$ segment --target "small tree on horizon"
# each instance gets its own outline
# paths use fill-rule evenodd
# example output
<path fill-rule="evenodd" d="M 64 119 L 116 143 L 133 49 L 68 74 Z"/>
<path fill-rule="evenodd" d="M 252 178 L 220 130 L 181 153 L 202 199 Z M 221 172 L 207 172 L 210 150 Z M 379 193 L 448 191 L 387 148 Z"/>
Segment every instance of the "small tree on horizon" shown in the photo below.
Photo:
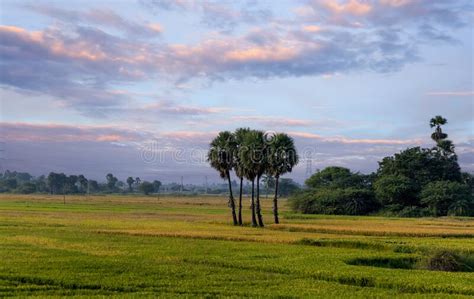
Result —
<path fill-rule="evenodd" d="M 128 185 L 129 188 L 129 192 L 132 192 L 133 190 L 133 184 L 135 183 L 135 179 L 134 181 L 133 177 L 128 177 L 126 181 Z"/>

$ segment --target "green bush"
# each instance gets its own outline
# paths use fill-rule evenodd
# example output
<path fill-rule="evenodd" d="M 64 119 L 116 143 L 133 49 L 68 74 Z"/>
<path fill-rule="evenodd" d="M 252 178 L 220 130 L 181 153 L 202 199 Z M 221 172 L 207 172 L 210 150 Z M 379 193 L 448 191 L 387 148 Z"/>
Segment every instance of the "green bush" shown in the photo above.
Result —
<path fill-rule="evenodd" d="M 387 175 L 379 178 L 375 181 L 374 185 L 374 189 L 377 199 L 381 201 L 384 205 L 399 205 L 406 206 L 419 205 L 418 201 L 415 187 L 412 181 L 407 177 L 403 175 Z"/>
<path fill-rule="evenodd" d="M 379 208 L 379 204 L 375 199 L 373 192 L 367 189 L 349 188 L 336 188 L 332 189 L 324 188 L 325 189 L 311 190 L 305 190 L 290 198 L 290 203 L 293 210 L 309 214 L 324 214 L 347 215 L 364 215 L 374 211 Z"/>
<path fill-rule="evenodd" d="M 468 216 L 474 214 L 473 208 L 473 197 L 472 192 L 468 185 L 456 182 L 448 181 L 435 181 L 437 182 L 432 182 L 426 185 L 421 192 L 420 196 L 422 204 L 426 205 L 431 212 L 433 216 L 443 216 L 447 215 L 460 216 Z"/>

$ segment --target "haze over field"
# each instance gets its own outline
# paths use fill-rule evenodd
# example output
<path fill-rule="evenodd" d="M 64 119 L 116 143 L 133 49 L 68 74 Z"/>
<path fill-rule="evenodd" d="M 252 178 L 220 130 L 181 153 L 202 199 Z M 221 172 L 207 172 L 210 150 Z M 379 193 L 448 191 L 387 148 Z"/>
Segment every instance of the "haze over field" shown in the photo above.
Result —
<path fill-rule="evenodd" d="M 219 181 L 218 174 L 210 168 L 204 157 L 211 139 L 220 131 L 245 126 L 265 130 L 283 131 L 294 137 L 302 159 L 291 176 L 300 182 L 305 178 L 306 154 L 311 153 L 313 169 L 337 165 L 364 172 L 374 171 L 381 158 L 412 146 L 431 146 L 429 120 L 434 115 L 442 115 L 449 120 L 446 130 L 455 144 L 460 164 L 464 171 L 474 171 L 473 127 L 474 102 L 472 30 L 473 26 L 473 6 L 471 1 L 424 1 L 420 0 L 340 1 L 211 1 L 142 0 L 138 1 L 103 1 L 99 4 L 92 1 L 0 1 L 0 25 L 1 171 L 8 169 L 28 172 L 37 175 L 51 172 L 82 173 L 90 178 L 103 179 L 106 172 L 112 172 L 121 179 L 131 176 L 175 182 L 183 175 L 187 182 L 202 183 L 206 174 L 210 181 Z"/>

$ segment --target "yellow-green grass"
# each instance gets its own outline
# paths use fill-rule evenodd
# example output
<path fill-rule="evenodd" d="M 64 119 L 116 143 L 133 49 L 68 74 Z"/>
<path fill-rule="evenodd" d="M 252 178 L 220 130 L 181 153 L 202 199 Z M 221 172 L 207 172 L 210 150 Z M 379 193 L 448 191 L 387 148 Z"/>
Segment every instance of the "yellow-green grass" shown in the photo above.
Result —
<path fill-rule="evenodd" d="M 230 226 L 230 215 L 226 199 L 221 197 L 68 196 L 64 205 L 62 196 L 0 194 L 0 297 L 17 296 L 75 296 L 172 297 L 359 297 L 474 297 L 474 272 L 447 272 L 377 267 L 373 265 L 353 265 L 353 261 L 362 259 L 398 261 L 417 260 L 436 250 L 445 249 L 469 255 L 474 253 L 474 220 L 467 218 L 423 218 L 419 219 L 309 215 L 294 214 L 287 209 L 285 200 L 281 201 L 281 225 L 272 224 L 271 199 L 262 198 L 266 228 L 253 228 L 249 226 L 249 199 L 245 198 L 244 213 L 245 227 Z"/>

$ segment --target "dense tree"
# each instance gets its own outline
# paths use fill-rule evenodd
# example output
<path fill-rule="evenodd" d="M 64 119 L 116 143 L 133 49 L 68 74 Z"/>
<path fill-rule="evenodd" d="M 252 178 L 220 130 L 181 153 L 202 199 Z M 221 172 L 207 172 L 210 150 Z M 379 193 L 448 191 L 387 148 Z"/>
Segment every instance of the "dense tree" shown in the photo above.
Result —
<path fill-rule="evenodd" d="M 116 184 L 118 181 L 118 179 L 111 173 L 110 173 L 106 175 L 107 188 L 111 191 L 113 191 L 115 190 Z"/>
<path fill-rule="evenodd" d="M 230 205 L 234 225 L 238 225 L 237 215 L 235 209 L 235 202 L 233 197 L 231 180 L 230 177 L 230 173 L 233 168 L 234 164 L 234 153 L 236 150 L 236 144 L 234 135 L 230 131 L 225 131 L 219 133 L 217 137 L 212 140 L 210 144 L 210 148 L 208 152 L 207 159 L 211 166 L 218 171 L 222 179 L 227 179 L 228 183 L 229 191 L 229 207 Z"/>
<path fill-rule="evenodd" d="M 16 179 L 14 178 L 6 178 L 8 179 L 4 180 L 4 184 L 6 188 L 12 190 L 12 189 L 16 189 L 18 185 L 18 183 Z"/>
<path fill-rule="evenodd" d="M 341 167 L 331 166 L 319 171 L 318 171 L 305 181 L 308 189 L 298 193 L 290 198 L 290 203 L 294 210 L 306 213 L 339 214 L 358 215 L 363 215 L 374 211 L 380 207 L 372 191 L 371 176 L 351 172 L 349 169 Z"/>
<path fill-rule="evenodd" d="M 267 173 L 275 178 L 275 192 L 273 202 L 274 223 L 279 223 L 278 212 L 278 200 L 279 180 L 281 175 L 292 171 L 293 167 L 298 163 L 298 157 L 295 145 L 293 139 L 286 134 L 280 133 L 273 136 L 272 140 L 268 140 L 267 153 Z"/>
<path fill-rule="evenodd" d="M 417 197 L 417 190 L 412 181 L 407 177 L 403 175 L 397 174 L 399 175 L 388 175 L 382 176 L 374 182 L 374 190 L 377 197 L 383 204 L 388 205 L 402 205 L 415 206 L 419 205 L 419 201 Z"/>
<path fill-rule="evenodd" d="M 133 184 L 135 183 L 135 179 L 134 181 L 133 177 L 128 177 L 126 181 L 128 185 L 129 188 L 129 192 L 132 192 L 133 190 Z"/>
<path fill-rule="evenodd" d="M 48 186 L 49 188 L 51 193 L 54 194 L 63 193 L 65 188 L 66 180 L 66 175 L 63 173 L 57 173 L 51 172 L 48 176 L 47 180 L 48 182 Z"/>
<path fill-rule="evenodd" d="M 76 185 L 78 181 L 78 176 L 76 175 L 69 175 L 71 176 L 66 176 L 66 179 L 64 189 L 64 193 L 71 194 L 78 193 L 78 189 Z"/>
<path fill-rule="evenodd" d="M 472 193 L 468 185 L 457 182 L 449 181 L 437 181 L 428 183 L 423 189 L 420 196 L 421 198 L 421 203 L 426 205 L 434 216 L 453 215 L 465 216 L 473 214 L 473 198 Z"/>
<path fill-rule="evenodd" d="M 88 192 L 88 181 L 85 177 L 85 176 L 81 174 L 81 175 L 78 176 L 78 181 L 80 189 L 80 192 L 84 193 Z"/>
<path fill-rule="evenodd" d="M 416 147 L 407 149 L 393 156 L 384 158 L 380 163 L 374 187 L 377 197 L 385 204 L 393 205 L 391 209 L 398 207 L 401 215 L 409 207 L 418 211 L 435 216 L 447 215 L 449 213 L 464 214 L 470 205 L 468 200 L 461 200 L 453 194 L 457 193 L 465 199 L 469 197 L 466 192 L 472 194 L 471 179 L 469 175 L 461 173 L 454 150 L 454 146 L 451 141 L 447 139 L 448 135 L 443 132 L 441 126 L 446 124 L 447 120 L 439 115 L 430 120 L 430 126 L 436 130 L 431 134 L 431 138 L 436 142 L 436 146 L 430 149 Z M 427 206 L 429 210 L 423 209 Z"/>
<path fill-rule="evenodd" d="M 94 192 L 96 192 L 100 190 L 100 187 L 97 181 L 95 180 L 89 180 L 88 183 L 88 187 L 89 191 Z"/>
<path fill-rule="evenodd" d="M 26 182 L 22 184 L 21 184 L 19 188 L 18 187 L 17 192 L 24 194 L 29 194 L 33 193 L 37 191 L 36 185 L 32 182 Z"/>
<path fill-rule="evenodd" d="M 148 195 L 154 191 L 154 185 L 151 183 L 147 181 L 143 181 L 140 185 L 138 189 L 146 195 Z"/>
<path fill-rule="evenodd" d="M 362 188 L 366 187 L 368 183 L 365 176 L 358 173 L 353 173 L 347 168 L 334 166 L 330 166 L 320 171 L 319 170 L 309 178 L 307 179 L 305 183 L 308 187 L 313 188 L 320 188 L 324 187 L 337 188 L 347 188 L 351 187 Z"/>
<path fill-rule="evenodd" d="M 423 149 L 419 147 L 415 147 L 407 149 L 390 157 L 385 157 L 379 164 L 379 168 L 377 172 L 377 177 L 382 177 L 388 175 L 402 175 L 410 179 L 417 191 L 421 190 L 421 187 L 432 181 L 444 180 L 455 181 L 461 181 L 461 173 L 460 168 L 456 160 L 451 158 L 445 157 L 438 152 L 427 149 Z"/>
<path fill-rule="evenodd" d="M 278 195 L 280 197 L 286 197 L 291 195 L 297 192 L 300 188 L 299 184 L 298 184 L 293 180 L 289 178 L 280 178 L 279 182 Z"/>
<path fill-rule="evenodd" d="M 155 193 L 159 193 L 160 189 L 162 185 L 161 181 L 155 180 L 154 180 L 152 184 L 153 184 L 153 192 Z"/>

